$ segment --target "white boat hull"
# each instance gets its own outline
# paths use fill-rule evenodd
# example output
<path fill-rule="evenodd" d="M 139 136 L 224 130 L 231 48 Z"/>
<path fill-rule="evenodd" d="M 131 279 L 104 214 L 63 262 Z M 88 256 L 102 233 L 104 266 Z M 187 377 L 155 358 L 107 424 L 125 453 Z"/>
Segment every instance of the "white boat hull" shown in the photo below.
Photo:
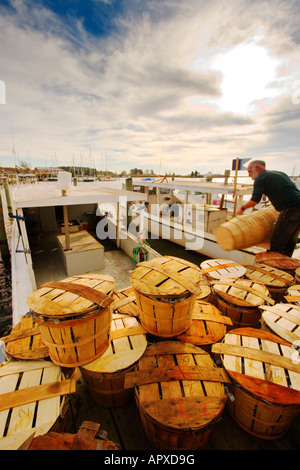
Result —
<path fill-rule="evenodd" d="M 172 221 L 168 218 L 164 219 L 146 213 L 141 216 L 137 216 L 130 224 L 128 230 L 136 236 L 144 230 L 148 241 L 151 247 L 151 238 L 155 239 L 159 238 L 166 239 L 183 247 L 188 250 L 192 250 L 210 258 L 216 258 L 229 259 L 236 262 L 247 265 L 253 264 L 257 253 L 265 250 L 259 247 L 252 247 L 242 250 L 225 251 L 219 246 L 214 235 L 200 230 L 196 231 L 187 225 L 183 227 L 182 225 Z"/>

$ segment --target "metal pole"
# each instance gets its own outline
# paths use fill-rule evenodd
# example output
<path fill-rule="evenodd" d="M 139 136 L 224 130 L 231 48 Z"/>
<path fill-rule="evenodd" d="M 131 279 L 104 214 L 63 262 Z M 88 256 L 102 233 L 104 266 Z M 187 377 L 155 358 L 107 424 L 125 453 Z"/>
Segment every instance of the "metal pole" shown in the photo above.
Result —
<path fill-rule="evenodd" d="M 63 208 L 64 223 L 65 233 L 65 237 L 66 251 L 70 250 L 70 241 L 69 224 L 68 211 L 68 207 L 64 205 Z M 67 195 L 67 191 L 66 190 L 62 190 L 62 196 L 66 196 Z"/>
<path fill-rule="evenodd" d="M 117 206 L 116 224 L 116 231 L 117 229 L 116 238 L 116 243 L 118 249 L 120 246 L 120 204 L 118 201 Z"/>
<path fill-rule="evenodd" d="M 129 210 L 132 203 L 131 202 L 127 202 L 126 206 L 127 214 L 127 229 L 132 221 L 132 216 L 130 215 L 129 217 Z M 126 179 L 126 191 L 132 191 L 133 189 L 133 181 L 131 177 L 127 178 Z"/>
<path fill-rule="evenodd" d="M 238 171 L 239 163 L 239 158 L 236 158 L 235 174 L 234 185 L 234 205 L 233 216 L 237 215 L 236 214 L 237 198 L 236 194 L 237 180 Z"/>

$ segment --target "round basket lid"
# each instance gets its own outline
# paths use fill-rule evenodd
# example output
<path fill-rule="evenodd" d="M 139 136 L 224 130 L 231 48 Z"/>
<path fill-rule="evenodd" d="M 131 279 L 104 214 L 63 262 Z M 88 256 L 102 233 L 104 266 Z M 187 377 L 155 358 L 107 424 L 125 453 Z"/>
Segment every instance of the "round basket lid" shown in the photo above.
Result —
<path fill-rule="evenodd" d="M 192 314 L 191 324 L 188 329 L 177 337 L 178 340 L 200 346 L 210 345 L 221 340 L 224 336 L 227 330 L 227 325 L 233 326 L 233 324 L 230 318 L 223 315 L 221 313 L 215 306 L 208 302 L 200 301 L 197 298 Z"/>
<path fill-rule="evenodd" d="M 128 368 L 140 358 L 144 352 L 147 346 L 147 341 L 145 335 L 146 331 L 139 323 L 136 318 L 127 315 L 117 314 L 112 314 L 111 331 L 111 342 L 105 353 L 89 364 L 82 366 L 85 370 L 102 373 L 113 373 Z"/>
<path fill-rule="evenodd" d="M 100 307 L 104 308 L 112 302 L 112 296 L 115 284 L 114 278 L 108 275 L 92 274 L 85 274 L 69 277 L 59 282 L 50 282 L 42 285 L 42 287 L 28 296 L 27 302 L 31 311 L 39 315 L 47 317 L 69 317 L 92 311 Z"/>
<path fill-rule="evenodd" d="M 116 313 L 124 314 L 137 317 L 139 316 L 139 310 L 136 304 L 136 298 L 134 288 L 130 286 L 113 293 L 113 302 L 111 306 L 113 312 Z"/>
<path fill-rule="evenodd" d="M 130 282 L 135 289 L 143 294 L 153 296 L 162 297 L 179 297 L 190 293 L 198 295 L 202 292 L 199 286 L 202 277 L 200 268 L 194 264 L 179 258 L 168 256 L 154 258 L 154 259 L 140 263 L 130 276 Z"/>
<path fill-rule="evenodd" d="M 33 320 L 31 316 L 22 318 L 20 322 L 14 327 L 9 336 L 1 338 L 5 345 L 5 353 L 12 358 L 26 360 L 36 360 L 43 359 L 49 356 L 49 348 L 44 344 L 43 339 L 38 326 Z"/>
<path fill-rule="evenodd" d="M 263 252 L 256 254 L 255 261 L 258 263 L 262 263 L 282 270 L 293 271 L 299 267 L 300 267 L 300 261 L 294 258 L 291 258 L 285 255 L 275 252 Z"/>
<path fill-rule="evenodd" d="M 203 281 L 200 281 L 199 285 L 201 289 L 201 292 L 198 296 L 197 294 L 197 299 L 200 300 L 204 299 L 209 296 L 210 296 L 212 290 L 209 282 L 205 280 L 201 280 Z"/>
<path fill-rule="evenodd" d="M 231 303 L 237 305 L 245 307 L 256 307 L 265 303 L 275 304 L 275 302 L 270 296 L 268 289 L 263 285 L 250 280 L 244 279 L 229 279 L 220 281 L 214 283 L 214 289 L 216 293 L 226 301 Z"/>
<path fill-rule="evenodd" d="M 250 393 L 259 397 L 263 400 L 273 403 L 282 404 L 300 404 L 300 366 L 299 355 L 291 346 L 288 342 L 274 334 L 261 330 L 250 328 L 240 328 L 228 332 L 221 343 L 212 344 L 212 352 L 221 356 L 222 362 L 224 367 L 228 373 L 233 379 Z"/>
<path fill-rule="evenodd" d="M 269 328 L 276 334 L 280 337 L 284 339 L 292 344 L 300 340 L 300 307 L 292 304 L 283 303 L 279 303 L 273 306 L 264 306 L 260 307 L 263 311 L 262 315 L 263 319 Z"/>
<path fill-rule="evenodd" d="M 288 295 L 284 297 L 288 303 L 294 303 L 299 306 L 300 302 L 300 284 L 296 284 L 294 285 L 289 287 L 287 290 Z"/>
<path fill-rule="evenodd" d="M 200 264 L 202 271 L 203 276 L 206 274 L 215 279 L 238 278 L 242 277 L 246 273 L 246 268 L 242 265 L 233 261 L 225 259 L 209 259 L 211 260 L 206 260 Z"/>
<path fill-rule="evenodd" d="M 276 288 L 277 287 L 285 287 L 289 286 L 293 284 L 294 280 L 293 276 L 284 271 L 278 269 L 267 265 L 258 263 L 251 266 L 247 266 L 246 274 L 245 274 L 247 278 L 264 284 L 268 286 Z"/>
<path fill-rule="evenodd" d="M 149 346 L 139 361 L 136 372 L 127 374 L 125 380 L 125 387 L 136 386 L 136 397 L 139 405 L 148 416 L 162 426 L 178 430 L 196 430 L 210 423 L 218 418 L 226 403 L 226 397 L 223 384 L 230 380 L 224 370 L 215 366 L 209 354 L 197 346 L 177 341 L 162 341 Z"/>
<path fill-rule="evenodd" d="M 0 449 L 17 450 L 22 443 L 34 433 L 37 436 L 45 433 L 49 431 L 57 420 L 62 410 L 64 403 L 63 396 L 72 393 L 76 392 L 76 381 L 72 379 L 66 381 L 61 368 L 49 361 L 11 361 L 3 365 L 0 369 L 0 410 L 1 414 Z"/>

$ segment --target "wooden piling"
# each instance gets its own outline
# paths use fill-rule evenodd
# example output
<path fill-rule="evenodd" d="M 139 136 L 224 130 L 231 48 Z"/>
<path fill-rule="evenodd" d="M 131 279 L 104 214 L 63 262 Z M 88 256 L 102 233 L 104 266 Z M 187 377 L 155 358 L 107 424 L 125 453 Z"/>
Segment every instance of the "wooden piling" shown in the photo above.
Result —
<path fill-rule="evenodd" d="M 9 186 L 7 177 L 5 177 L 4 176 L 3 181 L 5 192 L 6 200 L 8 211 L 9 212 L 13 211 L 12 210 L 12 207 L 10 195 Z"/>

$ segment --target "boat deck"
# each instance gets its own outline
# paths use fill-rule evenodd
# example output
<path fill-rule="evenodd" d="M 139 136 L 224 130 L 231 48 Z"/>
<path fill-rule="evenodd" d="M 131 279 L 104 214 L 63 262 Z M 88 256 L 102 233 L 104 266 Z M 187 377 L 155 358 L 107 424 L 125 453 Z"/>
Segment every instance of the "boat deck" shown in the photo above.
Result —
<path fill-rule="evenodd" d="M 49 232 L 42 234 L 39 244 L 32 247 L 32 257 L 37 286 L 38 289 L 43 283 L 51 281 L 58 281 L 64 279 L 67 275 L 61 258 L 59 252 L 56 239 L 57 232 Z M 134 267 L 133 260 L 121 250 L 117 249 L 114 243 L 109 240 L 101 242 L 105 248 L 104 255 L 105 263 L 105 267 L 96 271 L 97 273 L 108 274 L 114 277 L 116 282 L 115 290 L 119 290 L 130 285 L 129 278 L 130 272 Z M 96 238 L 95 234 L 91 233 Z"/>
<path fill-rule="evenodd" d="M 138 410 L 133 397 L 125 406 L 110 409 L 98 406 L 91 397 L 78 369 L 77 393 L 69 397 L 70 405 L 66 416 L 65 427 L 65 432 L 76 433 L 84 420 L 100 423 L 101 429 L 106 431 L 110 440 L 118 444 L 121 450 L 153 450 L 145 434 L 139 419 Z M 292 424 L 289 431 L 281 438 L 276 440 L 264 440 L 256 438 L 244 431 L 238 426 L 225 409 L 220 420 L 216 424 L 209 441 L 208 449 L 213 450 L 296 450 L 300 448 L 300 417 L 296 418 Z M 43 283 L 50 280 L 59 280 L 67 277 L 57 249 L 55 238 L 55 234 L 51 233 L 42 235 L 39 246 L 32 247 L 32 254 L 35 271 L 37 275 L 36 279 L 38 287 Z M 134 267 L 133 260 L 109 241 L 104 241 L 105 249 L 104 255 L 105 259 L 105 269 L 97 271 L 110 274 L 116 279 L 116 289 L 128 286 L 130 272 Z M 177 245 L 173 245 L 173 256 L 184 257 L 185 253 L 189 257 L 196 256 Z M 164 240 L 164 250 L 168 252 L 168 247 Z M 198 259 L 194 262 L 199 263 Z"/>
<path fill-rule="evenodd" d="M 140 421 L 138 411 L 134 397 L 123 407 L 109 408 L 99 407 L 92 399 L 82 379 L 78 379 L 77 393 L 70 398 L 70 406 L 66 416 L 65 432 L 76 433 L 84 420 L 100 423 L 101 429 L 106 431 L 108 439 L 117 444 L 121 450 L 154 450 L 146 436 Z M 221 419 L 216 424 L 211 434 L 207 448 L 207 450 L 299 450 L 300 446 L 300 418 L 298 417 L 292 424 L 289 430 L 284 436 L 279 439 L 273 440 L 266 440 L 257 438 L 244 431 L 233 419 L 225 407 Z"/>

